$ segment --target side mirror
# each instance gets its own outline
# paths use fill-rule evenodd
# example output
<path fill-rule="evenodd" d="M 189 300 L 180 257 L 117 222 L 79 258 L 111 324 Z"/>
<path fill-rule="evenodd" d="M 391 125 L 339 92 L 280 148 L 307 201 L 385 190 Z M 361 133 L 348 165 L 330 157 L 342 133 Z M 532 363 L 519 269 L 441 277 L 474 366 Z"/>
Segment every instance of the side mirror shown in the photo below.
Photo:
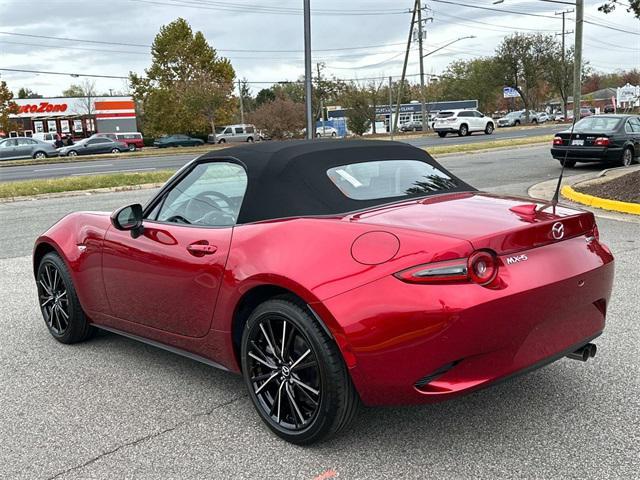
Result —
<path fill-rule="evenodd" d="M 135 204 L 123 207 L 113 212 L 110 218 L 112 224 L 117 230 L 124 231 L 131 231 L 132 238 L 136 238 L 142 234 L 144 230 L 143 223 L 143 212 L 141 204 Z"/>

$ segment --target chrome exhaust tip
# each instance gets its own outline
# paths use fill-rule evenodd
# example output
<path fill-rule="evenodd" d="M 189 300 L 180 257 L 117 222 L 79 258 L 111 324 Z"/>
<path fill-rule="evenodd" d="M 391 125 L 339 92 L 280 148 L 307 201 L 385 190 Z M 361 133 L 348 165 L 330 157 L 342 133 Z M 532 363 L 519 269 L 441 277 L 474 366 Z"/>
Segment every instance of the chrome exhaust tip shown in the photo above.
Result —
<path fill-rule="evenodd" d="M 588 343 L 581 347 L 575 351 L 567 355 L 568 358 L 585 362 L 590 358 L 594 358 L 597 352 L 596 344 Z"/>

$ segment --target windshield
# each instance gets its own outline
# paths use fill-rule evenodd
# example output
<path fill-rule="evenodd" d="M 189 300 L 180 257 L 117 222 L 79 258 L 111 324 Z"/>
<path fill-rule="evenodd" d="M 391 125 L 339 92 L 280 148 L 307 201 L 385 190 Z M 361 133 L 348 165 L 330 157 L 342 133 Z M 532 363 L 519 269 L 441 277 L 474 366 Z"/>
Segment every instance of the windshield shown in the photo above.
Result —
<path fill-rule="evenodd" d="M 414 160 L 388 160 L 386 161 L 374 161 L 345 165 L 331 168 L 327 172 L 328 176 L 344 195 L 353 200 L 369 200 L 409 196 L 418 196 L 450 190 L 459 186 L 458 182 L 437 168 L 425 162 Z"/>
<path fill-rule="evenodd" d="M 591 116 L 578 121 L 575 125 L 575 129 L 585 131 L 585 130 L 594 131 L 610 131 L 615 130 L 618 126 L 621 120 L 620 118 L 610 117 Z"/>
<path fill-rule="evenodd" d="M 519 118 L 521 116 L 521 112 L 510 112 L 504 117 L 509 118 Z"/>

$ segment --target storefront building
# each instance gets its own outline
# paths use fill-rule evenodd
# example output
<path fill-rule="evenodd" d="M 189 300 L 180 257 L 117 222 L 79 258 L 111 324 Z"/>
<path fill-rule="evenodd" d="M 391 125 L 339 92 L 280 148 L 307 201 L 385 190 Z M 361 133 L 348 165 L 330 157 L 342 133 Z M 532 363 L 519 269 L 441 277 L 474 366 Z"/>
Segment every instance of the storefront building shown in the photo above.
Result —
<path fill-rule="evenodd" d="M 14 100 L 19 109 L 17 114 L 9 115 L 16 127 L 13 131 L 9 132 L 9 136 L 31 136 L 35 133 L 56 133 L 64 137 L 71 135 L 75 138 L 82 138 L 87 137 L 94 133 L 137 132 L 137 124 L 134 101 L 130 96 L 121 96 L 117 97 L 91 97 L 20 99 Z"/>

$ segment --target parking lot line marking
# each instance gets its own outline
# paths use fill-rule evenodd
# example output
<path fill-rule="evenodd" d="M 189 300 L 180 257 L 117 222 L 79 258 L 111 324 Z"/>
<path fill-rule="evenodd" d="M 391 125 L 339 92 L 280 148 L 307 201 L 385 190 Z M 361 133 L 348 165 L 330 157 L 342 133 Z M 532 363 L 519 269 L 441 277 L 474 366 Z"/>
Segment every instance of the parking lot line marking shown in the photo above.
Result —
<path fill-rule="evenodd" d="M 141 171 L 149 171 L 156 170 L 156 168 L 152 167 L 147 168 L 129 169 L 122 170 L 102 171 L 96 172 L 80 173 L 72 174 L 72 176 L 85 176 L 105 174 L 116 173 L 132 172 Z"/>
<path fill-rule="evenodd" d="M 81 166 L 59 167 L 48 168 L 44 169 L 34 169 L 33 172 L 51 171 L 56 170 L 63 170 L 87 168 L 101 167 L 108 166 L 113 166 L 113 164 L 91 164 L 93 165 Z"/>

